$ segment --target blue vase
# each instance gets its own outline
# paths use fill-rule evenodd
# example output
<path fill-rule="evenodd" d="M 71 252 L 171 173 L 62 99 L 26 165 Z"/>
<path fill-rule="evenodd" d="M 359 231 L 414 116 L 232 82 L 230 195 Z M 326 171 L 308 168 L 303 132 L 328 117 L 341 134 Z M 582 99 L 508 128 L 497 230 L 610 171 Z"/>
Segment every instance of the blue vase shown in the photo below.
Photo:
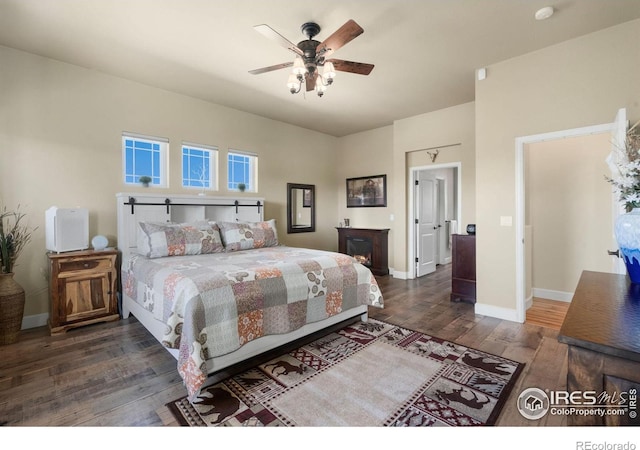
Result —
<path fill-rule="evenodd" d="M 635 208 L 630 212 L 619 216 L 615 224 L 615 233 L 621 257 L 624 259 L 628 274 L 632 283 L 640 283 L 640 208 Z"/>

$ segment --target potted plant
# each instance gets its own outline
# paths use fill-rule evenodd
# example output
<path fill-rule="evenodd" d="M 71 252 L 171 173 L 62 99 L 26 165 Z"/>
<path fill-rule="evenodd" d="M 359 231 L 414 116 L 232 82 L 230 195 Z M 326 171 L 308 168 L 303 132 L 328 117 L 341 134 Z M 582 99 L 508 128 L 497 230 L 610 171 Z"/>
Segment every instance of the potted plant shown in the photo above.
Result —
<path fill-rule="evenodd" d="M 19 211 L 19 207 L 14 211 L 8 211 L 5 205 L 0 212 L 0 345 L 10 344 L 16 341 L 21 328 L 24 311 L 25 291 L 13 278 L 16 261 L 24 248 L 31 239 L 32 232 L 36 230 L 24 224 L 25 214 Z"/>
<path fill-rule="evenodd" d="M 244 192 L 246 189 L 246 184 L 244 183 L 238 183 L 237 187 L 240 192 Z"/>
<path fill-rule="evenodd" d="M 147 176 L 141 176 L 139 177 L 139 181 L 144 187 L 148 187 L 152 180 L 151 177 Z"/>

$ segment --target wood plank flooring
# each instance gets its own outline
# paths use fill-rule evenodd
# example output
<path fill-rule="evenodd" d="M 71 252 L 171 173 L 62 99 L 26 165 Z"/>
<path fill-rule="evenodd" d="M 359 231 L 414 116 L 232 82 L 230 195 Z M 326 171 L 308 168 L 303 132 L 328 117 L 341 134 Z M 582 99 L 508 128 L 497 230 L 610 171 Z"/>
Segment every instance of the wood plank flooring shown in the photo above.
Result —
<path fill-rule="evenodd" d="M 22 331 L 18 344 L 0 347 L 0 424 L 15 426 L 146 426 L 177 425 L 164 406 L 169 401 L 184 395 L 185 391 L 176 369 L 176 362 L 136 319 L 132 317 L 125 320 L 88 326 L 69 331 L 66 335 L 49 336 L 46 328 Z M 416 280 L 399 280 L 389 276 L 378 278 L 385 301 L 385 309 L 370 308 L 370 316 L 522 362 L 527 363 L 498 421 L 498 426 L 557 426 L 566 424 L 565 418 L 549 415 L 539 421 L 531 422 L 520 415 L 516 407 L 516 399 L 523 389 L 530 387 L 545 389 L 564 389 L 566 381 L 567 347 L 557 341 L 558 330 L 530 323 L 520 324 L 474 314 L 474 305 L 450 302 L 450 266 L 439 266 L 435 273 Z"/>
<path fill-rule="evenodd" d="M 558 330 L 560 330 L 562 324 L 569 308 L 570 302 L 557 301 L 540 298 L 533 298 L 532 305 L 526 312 L 526 323 L 547 327 Z"/>

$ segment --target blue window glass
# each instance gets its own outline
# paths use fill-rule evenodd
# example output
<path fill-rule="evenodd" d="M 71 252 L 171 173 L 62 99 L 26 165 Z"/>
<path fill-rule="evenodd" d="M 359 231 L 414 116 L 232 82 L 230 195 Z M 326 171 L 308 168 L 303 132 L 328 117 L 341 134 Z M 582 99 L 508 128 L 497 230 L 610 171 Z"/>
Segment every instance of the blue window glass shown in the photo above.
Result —
<path fill-rule="evenodd" d="M 256 157 L 254 156 L 229 152 L 228 157 L 228 190 L 237 190 L 239 184 L 244 183 L 247 191 L 254 191 L 254 176 L 253 169 L 254 161 Z"/>
<path fill-rule="evenodd" d="M 132 184 L 139 183 L 140 176 L 147 176 L 151 177 L 151 184 L 157 186 L 164 185 L 163 174 L 163 161 L 166 144 L 162 142 L 156 142 L 142 138 L 135 138 L 129 136 L 123 138 L 124 156 L 124 182 Z"/>
<path fill-rule="evenodd" d="M 216 150 L 199 148 L 183 145 L 182 150 L 182 183 L 183 187 L 191 187 L 205 189 L 211 189 L 214 185 L 215 181 L 214 177 L 215 165 L 215 154 Z"/>
<path fill-rule="evenodd" d="M 183 147 L 182 164 L 182 170 L 183 186 L 184 184 L 184 180 L 190 178 L 188 177 L 189 171 L 189 164 L 188 166 L 189 159 L 188 155 L 185 154 L 185 150 Z"/>

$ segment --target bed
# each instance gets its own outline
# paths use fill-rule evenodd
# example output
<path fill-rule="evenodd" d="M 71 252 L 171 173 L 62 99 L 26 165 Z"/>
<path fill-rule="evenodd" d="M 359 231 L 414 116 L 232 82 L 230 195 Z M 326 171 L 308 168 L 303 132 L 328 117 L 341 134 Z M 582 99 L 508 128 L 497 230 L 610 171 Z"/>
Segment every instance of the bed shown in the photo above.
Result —
<path fill-rule="evenodd" d="M 121 312 L 124 319 L 133 314 L 176 359 L 178 371 L 183 380 L 190 399 L 194 400 L 207 382 L 209 375 L 310 334 L 355 317 L 366 320 L 369 306 L 383 307 L 383 299 L 375 279 L 370 270 L 349 256 L 333 252 L 284 246 L 278 239 L 275 221 L 264 219 L 264 199 L 243 197 L 241 201 L 225 197 L 140 195 L 117 193 L 118 215 L 118 248 L 121 253 Z"/>

